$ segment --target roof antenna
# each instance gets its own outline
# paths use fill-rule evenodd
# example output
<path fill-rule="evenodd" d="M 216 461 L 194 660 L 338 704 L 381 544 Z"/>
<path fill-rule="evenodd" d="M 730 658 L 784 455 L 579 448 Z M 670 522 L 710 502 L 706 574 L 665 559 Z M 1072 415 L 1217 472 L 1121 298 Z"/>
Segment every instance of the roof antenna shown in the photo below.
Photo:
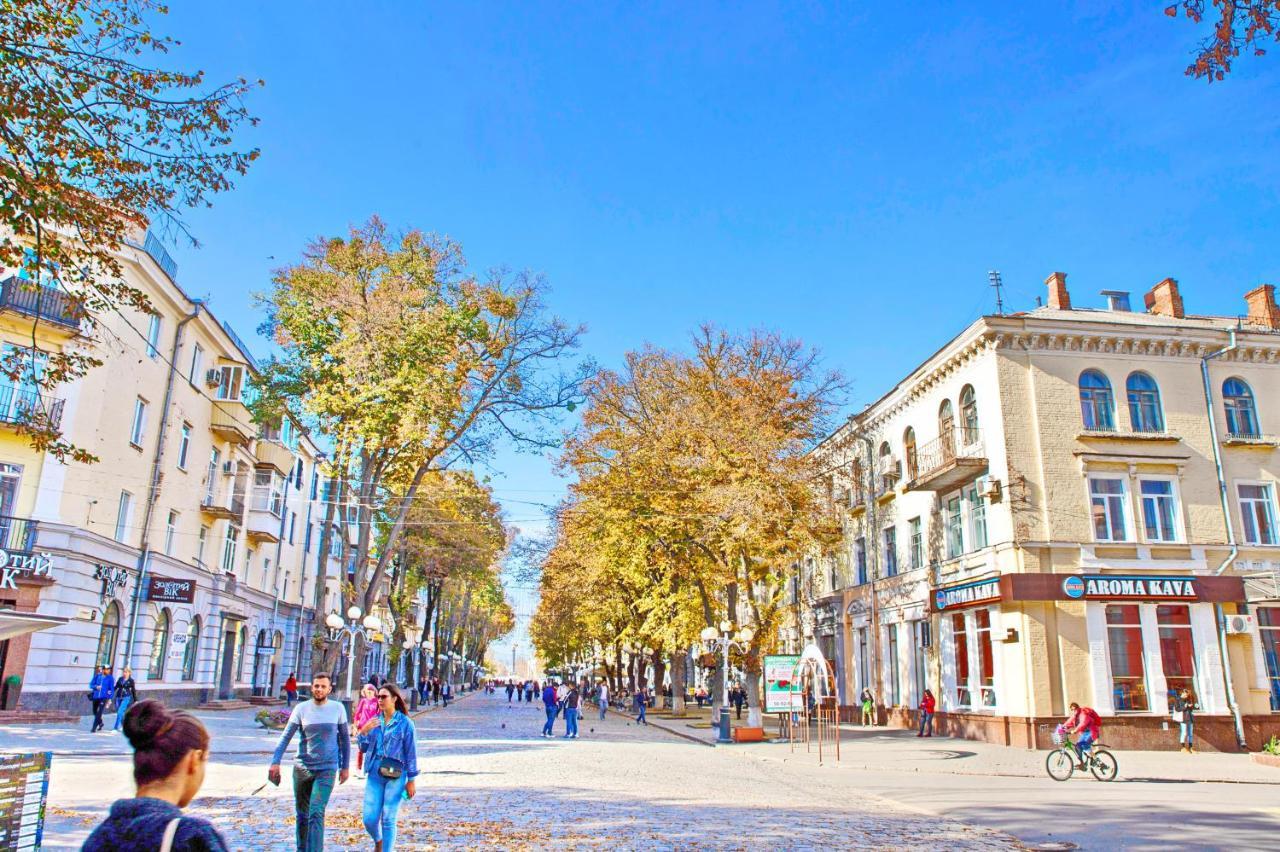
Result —
<path fill-rule="evenodd" d="M 1000 272 L 996 270 L 989 270 L 988 277 L 991 282 L 991 286 L 995 289 L 997 305 L 997 314 L 1003 316 L 1004 312 L 1003 310 L 1002 291 L 1003 286 Z"/>

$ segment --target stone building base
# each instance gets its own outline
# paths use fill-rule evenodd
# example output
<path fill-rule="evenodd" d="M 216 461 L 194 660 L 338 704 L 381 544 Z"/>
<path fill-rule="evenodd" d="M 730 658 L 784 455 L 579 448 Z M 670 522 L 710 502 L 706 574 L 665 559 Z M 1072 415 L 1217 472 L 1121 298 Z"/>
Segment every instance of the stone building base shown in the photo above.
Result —
<path fill-rule="evenodd" d="M 43 711 L 60 711 L 79 716 L 92 715 L 92 705 L 87 696 L 87 688 L 76 691 L 21 692 L 18 710 Z M 217 697 L 218 689 L 210 686 L 192 687 L 148 688 L 144 683 L 138 686 L 138 698 L 160 699 L 167 707 L 190 709 Z M 235 689 L 234 698 L 246 699 L 252 692 L 251 688 Z"/>

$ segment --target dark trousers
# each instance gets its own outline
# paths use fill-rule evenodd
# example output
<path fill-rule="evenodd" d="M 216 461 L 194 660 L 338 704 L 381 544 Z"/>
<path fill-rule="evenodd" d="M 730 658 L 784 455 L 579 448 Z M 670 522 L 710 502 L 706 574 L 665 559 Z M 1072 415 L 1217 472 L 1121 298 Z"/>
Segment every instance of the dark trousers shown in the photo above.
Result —
<path fill-rule="evenodd" d="M 736 719 L 741 721 L 743 706 L 741 703 L 735 703 L 736 713 Z"/>
<path fill-rule="evenodd" d="M 103 713 L 108 702 L 108 699 L 92 699 L 93 721 L 91 728 L 91 732 L 96 732 L 104 727 Z"/>
<path fill-rule="evenodd" d="M 314 772 L 296 764 L 293 769 L 293 778 L 295 801 L 297 849 L 301 852 L 322 852 L 324 845 L 324 827 L 325 811 L 336 781 L 337 770 L 326 770 Z"/>
<path fill-rule="evenodd" d="M 933 712 L 921 711 L 920 718 L 919 735 L 924 736 L 924 735 L 933 736 Z"/>

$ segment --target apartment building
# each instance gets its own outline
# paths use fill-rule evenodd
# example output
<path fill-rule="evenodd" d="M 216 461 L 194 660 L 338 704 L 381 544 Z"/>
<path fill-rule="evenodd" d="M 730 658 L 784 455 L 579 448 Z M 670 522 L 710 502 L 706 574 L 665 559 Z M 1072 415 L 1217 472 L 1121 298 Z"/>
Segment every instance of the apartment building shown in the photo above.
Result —
<path fill-rule="evenodd" d="M 291 671 L 308 676 L 317 575 L 324 564 L 330 602 L 341 578 L 339 537 L 328 554 L 318 554 L 325 488 L 318 445 L 293 423 L 255 424 L 246 405 L 255 362 L 244 342 L 203 303 L 176 285 L 176 268 L 158 241 L 149 234 L 121 258 L 127 281 L 146 294 L 154 313 L 123 309 L 98 313 L 91 339 L 53 281 L 40 293 L 19 285 L 25 270 L 0 271 L 0 334 L 6 347 L 31 347 L 33 316 L 38 315 L 36 350 L 71 347 L 90 352 L 105 363 L 66 388 L 63 399 L 45 400 L 18 381 L 0 389 L 0 423 L 19 423 L 33 404 L 56 413 L 69 440 L 98 456 L 96 464 L 64 463 L 34 451 L 16 430 L 0 431 L 0 527 L 10 566 L 21 566 L 8 578 L 9 600 L 0 589 L 0 604 L 45 620 L 44 629 L 0 643 L 3 676 L 21 676 L 21 709 L 85 712 L 85 689 L 95 665 L 131 666 L 141 691 L 179 707 L 250 694 L 274 694 Z"/>
<path fill-rule="evenodd" d="M 797 566 L 798 613 L 785 638 L 819 644 L 836 665 L 842 704 L 850 707 L 864 688 L 871 689 L 887 723 L 911 725 L 923 688 L 936 694 L 942 731 L 1023 746 L 1047 741 L 1044 726 L 1064 717 L 1070 701 L 1092 706 L 1105 718 L 1106 740 L 1122 747 L 1176 747 L 1167 707 L 1172 691 L 1188 687 L 1200 701 L 1197 740 L 1210 748 L 1235 749 L 1241 736 L 1255 749 L 1280 726 L 1280 544 L 1275 501 L 1280 462 L 1280 312 L 1270 285 L 1248 292 L 1241 317 L 1188 316 L 1175 280 L 1165 279 L 1144 295 L 1144 311 L 1133 310 L 1126 292 L 1105 290 L 1097 307 L 1074 306 L 1063 273 L 1048 278 L 1048 304 L 1027 313 L 981 317 L 816 449 L 833 502 L 839 506 L 846 532 L 840 551 L 804 560 Z"/>

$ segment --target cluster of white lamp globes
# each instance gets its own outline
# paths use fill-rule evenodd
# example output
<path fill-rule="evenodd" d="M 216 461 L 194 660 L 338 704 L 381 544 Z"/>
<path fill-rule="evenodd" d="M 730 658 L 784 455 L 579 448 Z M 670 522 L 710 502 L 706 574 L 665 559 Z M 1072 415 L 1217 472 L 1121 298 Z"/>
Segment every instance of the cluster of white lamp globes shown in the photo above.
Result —
<path fill-rule="evenodd" d="M 725 619 L 718 627 L 708 626 L 701 631 L 700 636 L 704 643 L 711 649 L 719 649 L 723 656 L 721 703 L 717 727 L 719 730 L 717 738 L 719 742 L 729 742 L 729 725 L 728 677 L 731 648 L 736 647 L 745 654 L 748 650 L 755 632 L 747 626 L 735 632 L 733 623 Z"/>

